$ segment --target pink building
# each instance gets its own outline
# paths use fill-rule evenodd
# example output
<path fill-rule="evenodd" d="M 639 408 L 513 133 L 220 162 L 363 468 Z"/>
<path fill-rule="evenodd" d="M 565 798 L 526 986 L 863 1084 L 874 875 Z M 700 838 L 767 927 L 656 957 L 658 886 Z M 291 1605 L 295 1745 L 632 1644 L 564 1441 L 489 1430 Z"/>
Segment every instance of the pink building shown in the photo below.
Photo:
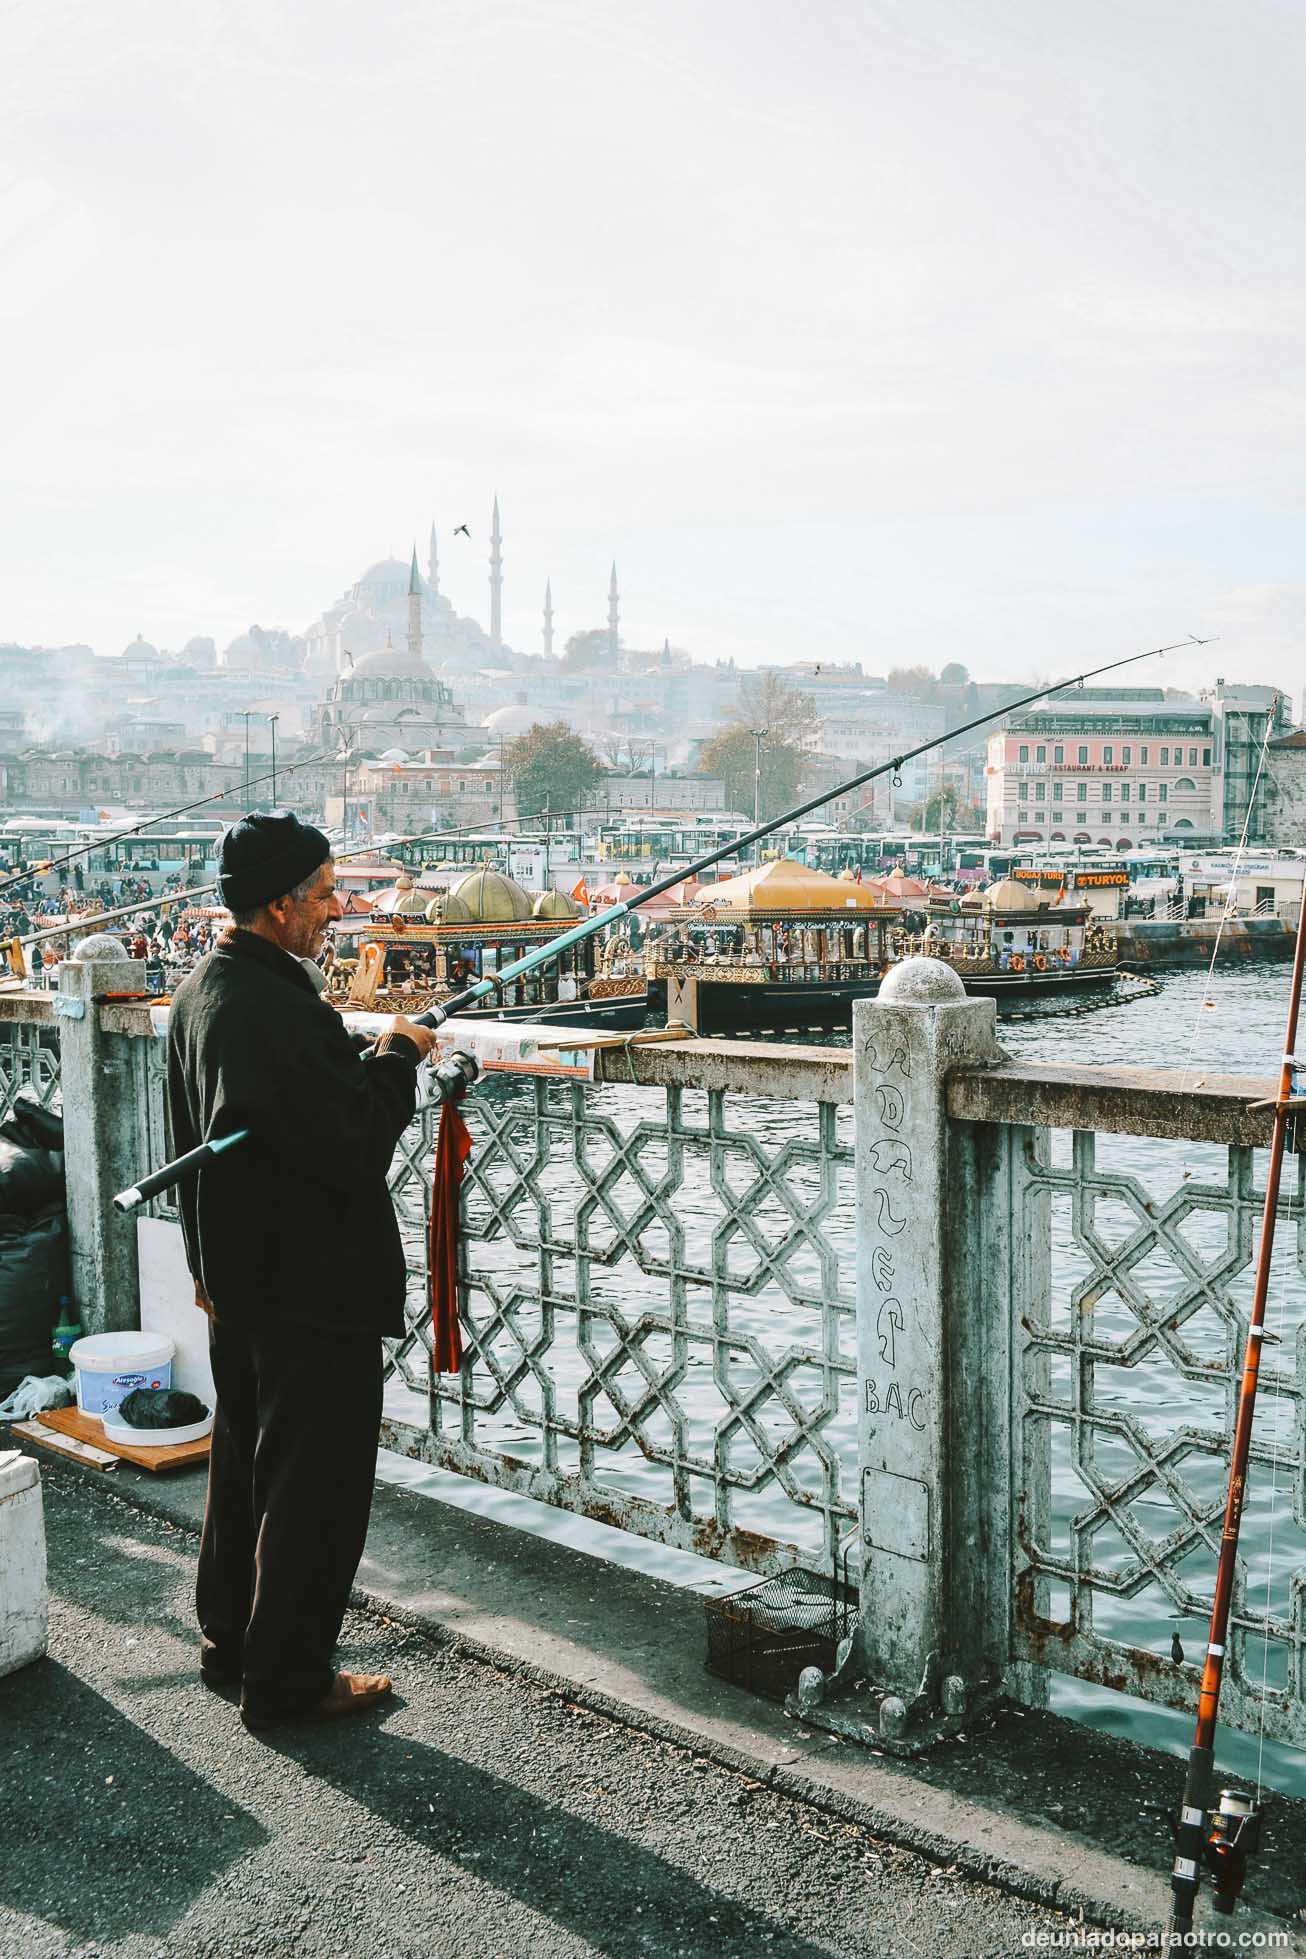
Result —
<path fill-rule="evenodd" d="M 987 830 L 992 843 L 1094 844 L 1123 849 L 1158 843 L 1174 834 L 1204 836 L 1222 828 L 1213 818 L 1212 719 L 1210 707 L 1196 700 L 1168 700 L 1161 689 L 1103 690 L 1083 689 L 1040 704 L 989 738 L 987 769 Z"/>

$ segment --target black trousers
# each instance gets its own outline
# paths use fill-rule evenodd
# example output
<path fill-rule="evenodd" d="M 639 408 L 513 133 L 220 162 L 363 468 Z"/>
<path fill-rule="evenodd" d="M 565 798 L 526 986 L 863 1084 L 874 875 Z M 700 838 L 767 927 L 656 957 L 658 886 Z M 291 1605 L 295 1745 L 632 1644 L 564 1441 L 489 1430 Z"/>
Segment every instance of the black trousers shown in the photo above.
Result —
<path fill-rule="evenodd" d="M 367 1532 L 375 1470 L 382 1394 L 382 1349 L 376 1333 L 298 1324 L 249 1329 L 213 1321 L 209 1341 L 216 1400 L 206 1507 L 197 1576 L 197 1608 L 202 1637 L 201 1666 L 210 1678 L 243 1681 L 242 1705 L 261 1713 L 299 1711 L 323 1699 L 334 1679 L 333 1655 Z"/>

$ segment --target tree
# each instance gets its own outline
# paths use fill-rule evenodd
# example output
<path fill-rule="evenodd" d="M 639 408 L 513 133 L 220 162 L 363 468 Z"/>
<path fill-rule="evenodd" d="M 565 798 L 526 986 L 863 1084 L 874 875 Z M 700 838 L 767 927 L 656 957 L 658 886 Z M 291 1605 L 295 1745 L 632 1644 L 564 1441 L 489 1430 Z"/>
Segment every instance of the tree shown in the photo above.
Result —
<path fill-rule="evenodd" d="M 706 774 L 719 777 L 725 782 L 729 807 L 746 815 L 753 814 L 757 747 L 753 733 L 741 726 L 726 726 L 705 743 L 700 753 L 699 768 Z M 762 742 L 758 806 L 761 817 L 777 816 L 797 801 L 800 777 L 806 754 L 798 744 L 769 736 Z"/>
<path fill-rule="evenodd" d="M 801 693 L 773 669 L 765 669 L 762 674 L 746 683 L 741 692 L 741 705 L 733 720 L 749 729 L 766 729 L 778 744 L 787 744 L 799 749 L 816 744 L 820 735 L 820 719 L 811 696 Z"/>
<path fill-rule="evenodd" d="M 936 678 L 930 669 L 921 664 L 908 667 L 894 668 L 889 672 L 886 683 L 889 690 L 906 694 L 920 700 L 931 700 L 935 698 L 937 690 Z"/>
<path fill-rule="evenodd" d="M 535 724 L 524 734 L 503 746 L 504 767 L 512 779 L 518 811 L 521 816 L 535 816 L 548 808 L 559 814 L 581 810 L 590 791 L 601 781 L 604 770 L 591 748 L 562 722 Z"/>
<path fill-rule="evenodd" d="M 653 751 L 660 745 L 651 738 L 608 733 L 597 737 L 597 747 L 600 758 L 613 772 L 624 772 L 633 776 L 651 774 Z"/>
<path fill-rule="evenodd" d="M 984 829 L 984 821 L 979 811 L 966 802 L 955 784 L 949 783 L 931 793 L 912 817 L 910 827 L 931 834 L 940 834 L 946 831 L 966 833 Z"/>
<path fill-rule="evenodd" d="M 609 635 L 606 629 L 592 629 L 574 634 L 566 641 L 561 666 L 572 671 L 597 669 L 605 663 L 609 654 Z"/>
<path fill-rule="evenodd" d="M 940 685 L 949 686 L 965 686 L 970 680 L 969 670 L 960 662 L 950 662 L 944 666 L 939 676 Z"/>

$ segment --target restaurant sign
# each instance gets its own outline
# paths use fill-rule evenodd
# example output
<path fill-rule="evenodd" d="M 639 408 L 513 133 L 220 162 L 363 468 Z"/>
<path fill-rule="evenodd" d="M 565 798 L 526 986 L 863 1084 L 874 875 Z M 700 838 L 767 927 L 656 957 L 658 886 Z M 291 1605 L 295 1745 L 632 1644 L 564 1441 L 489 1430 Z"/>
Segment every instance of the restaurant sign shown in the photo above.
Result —
<path fill-rule="evenodd" d="M 1126 870 L 1073 870 L 1018 868 L 1012 873 L 1018 881 L 1054 888 L 1060 887 L 1063 881 L 1074 888 L 1126 888 L 1130 882 Z"/>

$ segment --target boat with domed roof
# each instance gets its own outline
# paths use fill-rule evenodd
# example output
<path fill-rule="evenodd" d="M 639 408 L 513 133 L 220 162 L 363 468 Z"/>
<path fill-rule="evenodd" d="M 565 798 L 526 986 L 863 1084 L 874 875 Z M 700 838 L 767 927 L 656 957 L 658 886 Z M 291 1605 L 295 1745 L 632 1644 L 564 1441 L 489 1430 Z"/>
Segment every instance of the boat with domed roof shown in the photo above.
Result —
<path fill-rule="evenodd" d="M 554 888 L 532 892 L 502 871 L 483 866 L 442 881 L 437 867 L 417 879 L 403 871 L 390 888 L 373 893 L 366 917 L 346 916 L 335 927 L 335 954 L 328 995 L 340 1005 L 384 1005 L 391 1010 L 417 1012 L 453 996 L 474 979 L 491 979 L 530 950 L 572 929 L 586 908 Z M 507 982 L 479 1013 L 621 1027 L 642 1025 L 647 1009 L 647 984 L 629 938 L 618 934 L 580 941 L 532 973 Z"/>
<path fill-rule="evenodd" d="M 947 960 L 970 994 L 1002 1000 L 1075 994 L 1112 984 L 1120 970 L 1115 942 L 1084 905 L 1064 903 L 1064 890 L 1048 898 L 1016 879 L 1003 879 L 978 894 L 959 896 L 899 876 L 863 882 L 846 874 L 838 878 L 789 859 L 775 859 L 722 883 L 704 885 L 649 936 L 645 957 L 652 1009 L 703 1031 L 779 1028 L 801 1030 L 847 1024 L 854 999 L 872 997 L 896 962 L 921 954 Z"/>

